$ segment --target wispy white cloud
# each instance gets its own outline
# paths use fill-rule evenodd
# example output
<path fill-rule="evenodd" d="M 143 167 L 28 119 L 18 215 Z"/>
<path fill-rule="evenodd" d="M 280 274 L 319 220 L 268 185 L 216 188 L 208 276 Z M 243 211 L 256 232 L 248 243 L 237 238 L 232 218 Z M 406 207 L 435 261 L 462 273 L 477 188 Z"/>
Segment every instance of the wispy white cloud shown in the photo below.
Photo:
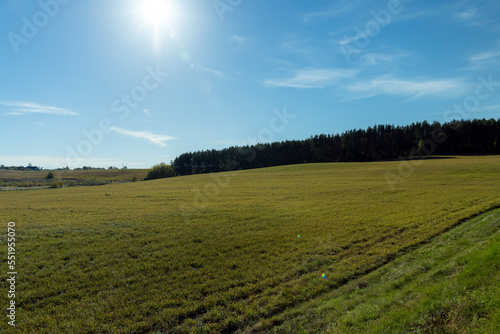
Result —
<path fill-rule="evenodd" d="M 437 8 L 436 11 L 430 11 L 410 12 L 404 12 L 400 14 L 392 16 L 391 23 L 402 21 L 406 21 L 415 20 L 426 18 L 434 16 L 439 15 Z"/>
<path fill-rule="evenodd" d="M 6 113 L 12 115 L 37 114 L 46 114 L 64 116 L 75 116 L 79 114 L 67 109 L 51 106 L 47 106 L 39 104 L 33 102 L 29 102 L 15 101 L 16 102 L 8 101 L 0 101 L 0 104 L 11 108 L 11 112 Z"/>
<path fill-rule="evenodd" d="M 313 12 L 303 15 L 303 23 L 307 23 L 314 19 L 318 19 L 329 18 L 337 16 L 350 10 L 358 6 L 360 2 L 358 0 L 354 0 L 347 1 L 344 0 L 340 1 L 336 1 L 336 6 L 320 11 Z"/>
<path fill-rule="evenodd" d="M 499 57 L 500 55 L 500 51 L 495 51 L 497 52 L 487 52 L 476 55 L 472 57 L 471 56 L 471 61 L 481 61 L 488 60 L 492 58 Z"/>
<path fill-rule="evenodd" d="M 146 140 L 163 147 L 167 145 L 164 143 L 171 140 L 178 139 L 177 138 L 170 136 L 154 134 L 147 131 L 134 131 L 116 127 L 112 126 L 114 127 L 110 127 L 110 130 L 118 134 L 135 138 L 140 139 Z"/>
<path fill-rule="evenodd" d="M 297 71 L 295 75 L 291 77 L 282 79 L 272 79 L 262 82 L 266 85 L 272 87 L 279 87 L 302 88 L 317 88 L 322 89 L 333 85 L 338 81 L 356 76 L 359 72 L 359 70 L 345 69 L 323 69 L 311 68 Z"/>
<path fill-rule="evenodd" d="M 500 12 L 500 8 L 497 0 L 486 0 L 482 1 L 472 0 L 468 1 L 462 1 L 454 6 L 452 18 L 456 21 L 471 26 L 475 26 L 484 27 L 488 26 L 495 31 L 498 31 L 498 15 Z M 448 12 L 449 8 L 447 8 Z"/>
<path fill-rule="evenodd" d="M 337 15 L 348 9 L 341 8 L 340 9 L 334 10 L 328 10 L 317 12 L 305 14 L 303 17 L 303 23 L 307 23 L 312 19 L 330 17 Z"/>
<path fill-rule="evenodd" d="M 405 53 L 389 55 L 387 54 L 370 53 L 363 55 L 360 59 L 360 64 L 363 66 L 368 66 L 379 65 L 385 63 L 390 63 L 396 61 L 400 58 L 409 56 L 409 54 Z"/>
<path fill-rule="evenodd" d="M 469 66 L 465 69 L 475 70 L 487 67 L 500 67 L 500 50 L 494 50 L 492 51 L 484 52 L 470 57 L 469 62 Z"/>
<path fill-rule="evenodd" d="M 203 67 L 196 67 L 199 69 L 209 73 L 214 76 L 218 78 L 225 78 L 225 76 L 223 72 L 214 69 Z"/>
<path fill-rule="evenodd" d="M 452 15 L 456 18 L 464 20 L 469 20 L 474 18 L 478 15 L 476 10 L 472 9 L 471 9 L 460 12 L 457 12 Z"/>
<path fill-rule="evenodd" d="M 349 100 L 359 99 L 382 95 L 390 95 L 405 96 L 415 98 L 426 96 L 444 96 L 448 97 L 463 94 L 468 86 L 462 79 L 422 80 L 404 80 L 396 78 L 390 75 L 386 75 L 375 79 L 354 82 L 344 87 L 355 96 Z"/>
<path fill-rule="evenodd" d="M 232 35 L 230 38 L 231 41 L 241 45 L 246 43 L 247 42 L 247 38 L 242 36 L 236 35 Z"/>
<path fill-rule="evenodd" d="M 368 17 L 360 18 L 356 25 L 348 25 L 339 27 L 335 30 L 330 32 L 328 35 L 332 37 L 338 37 L 336 43 L 342 45 L 349 44 L 357 40 L 369 37 L 366 33 L 364 33 L 366 23 L 370 21 L 374 20 L 373 15 Z M 403 11 L 403 12 L 397 15 L 392 15 L 388 24 L 391 24 L 396 22 L 422 19 L 427 17 L 436 16 L 440 14 L 432 11 L 408 12 Z M 356 23 L 356 20 L 352 21 Z M 357 27 L 358 29 L 354 29 Z"/>
<path fill-rule="evenodd" d="M 329 51 L 325 50 L 325 41 L 319 41 L 311 38 L 307 38 L 299 37 L 292 34 L 285 37 L 279 45 L 279 51 L 298 57 L 310 64 L 316 64 L 314 66 L 321 66 L 326 63 L 330 63 L 334 60 L 334 56 Z"/>
<path fill-rule="evenodd" d="M 340 45 L 344 45 L 349 44 L 358 40 L 364 39 L 368 37 L 366 33 L 362 32 L 363 33 L 359 33 L 351 37 L 349 37 L 346 35 L 345 34 L 343 39 L 338 41 L 338 42 Z"/>

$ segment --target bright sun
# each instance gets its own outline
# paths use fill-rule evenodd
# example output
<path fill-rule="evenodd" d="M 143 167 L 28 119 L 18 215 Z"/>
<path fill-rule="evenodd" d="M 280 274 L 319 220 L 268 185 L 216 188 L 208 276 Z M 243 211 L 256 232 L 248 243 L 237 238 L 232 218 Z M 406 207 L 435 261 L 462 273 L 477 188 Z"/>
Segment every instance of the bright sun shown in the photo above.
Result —
<path fill-rule="evenodd" d="M 175 37 L 174 27 L 178 16 L 177 9 L 175 5 L 175 0 L 136 0 L 137 7 L 136 7 L 134 12 L 141 24 L 141 30 L 145 28 L 149 28 L 152 34 L 152 38 L 155 49 L 159 50 L 165 33 L 171 37 Z"/>
<path fill-rule="evenodd" d="M 172 13 L 171 2 L 168 0 L 144 0 L 140 2 L 139 10 L 139 14 L 142 21 L 146 24 L 154 26 L 156 28 L 160 28 L 160 27 L 168 24 L 173 12 Z"/>

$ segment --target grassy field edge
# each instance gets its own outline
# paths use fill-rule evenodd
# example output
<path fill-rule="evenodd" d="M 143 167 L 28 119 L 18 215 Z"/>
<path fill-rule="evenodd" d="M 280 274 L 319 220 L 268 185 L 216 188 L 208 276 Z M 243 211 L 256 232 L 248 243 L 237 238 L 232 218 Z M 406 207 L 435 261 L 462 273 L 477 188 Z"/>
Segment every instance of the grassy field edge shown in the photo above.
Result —
<path fill-rule="evenodd" d="M 245 330 L 246 333 L 263 332 L 283 333 L 287 332 L 304 333 L 316 332 L 339 333 L 488 333 L 500 332 L 500 206 L 462 221 L 419 246 L 414 246 L 388 263 L 368 273 L 350 281 L 338 289 L 306 303 L 295 309 L 286 311 Z"/>
<path fill-rule="evenodd" d="M 371 274 L 380 270 L 380 269 L 389 265 L 393 262 L 410 254 L 417 251 L 421 248 L 430 245 L 444 235 L 451 233 L 463 224 L 467 223 L 476 218 L 480 219 L 481 216 L 486 215 L 497 210 L 499 219 L 500 219 L 500 205 L 495 205 L 489 208 L 480 211 L 460 220 L 436 234 L 414 244 L 409 245 L 393 253 L 388 254 L 383 257 L 374 265 L 357 272 L 336 282 L 335 288 L 342 289 L 351 285 L 355 282 L 362 280 Z M 261 332 L 263 329 L 265 332 L 275 325 L 280 323 L 284 320 L 280 318 L 280 315 L 287 313 L 290 309 L 300 308 L 302 304 L 307 305 L 311 302 L 310 300 L 303 303 L 298 303 L 281 312 L 270 313 L 269 318 L 260 322 L 256 326 L 252 326 L 249 332 L 254 333 Z M 330 293 L 320 292 L 316 295 L 310 297 L 313 299 L 321 299 Z M 351 333 L 351 329 L 345 332 L 347 333 Z M 385 329 L 380 332 L 385 334 Z M 306 322 L 309 327 L 309 320 Z M 309 331 L 304 331 L 304 333 L 309 333 Z"/>

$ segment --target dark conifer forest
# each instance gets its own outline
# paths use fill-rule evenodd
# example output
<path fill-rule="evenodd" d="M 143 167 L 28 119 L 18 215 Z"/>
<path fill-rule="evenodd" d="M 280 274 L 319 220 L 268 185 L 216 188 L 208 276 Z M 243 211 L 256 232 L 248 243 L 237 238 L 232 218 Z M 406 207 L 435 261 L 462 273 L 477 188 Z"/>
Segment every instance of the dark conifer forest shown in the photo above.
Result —
<path fill-rule="evenodd" d="M 207 150 L 182 154 L 173 161 L 172 165 L 178 175 L 185 175 L 267 167 L 291 164 L 326 162 L 350 162 L 375 161 L 401 159 L 421 159 L 435 155 L 484 154 L 500 154 L 500 119 L 475 119 L 467 120 L 453 121 L 441 124 L 437 121 L 431 124 L 425 121 L 405 126 L 377 125 L 366 129 L 350 130 L 340 134 L 326 134 L 316 135 L 304 140 L 291 140 L 279 142 L 257 144 L 249 146 L 231 147 L 220 150 Z"/>

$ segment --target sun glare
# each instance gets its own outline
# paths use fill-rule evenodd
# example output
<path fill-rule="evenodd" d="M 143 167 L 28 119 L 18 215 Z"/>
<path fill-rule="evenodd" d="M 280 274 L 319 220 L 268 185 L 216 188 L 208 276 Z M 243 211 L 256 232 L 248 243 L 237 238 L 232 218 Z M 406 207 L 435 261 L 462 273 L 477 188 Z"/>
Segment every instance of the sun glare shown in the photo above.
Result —
<path fill-rule="evenodd" d="M 152 25 L 157 28 L 168 24 L 170 18 L 172 14 L 172 10 L 170 1 L 166 0 L 143 0 L 140 5 L 140 10 L 139 8 L 141 18 L 144 22 L 144 23 Z"/>
<path fill-rule="evenodd" d="M 152 35 L 151 35 L 155 49 L 159 50 L 162 43 L 163 38 L 167 35 L 171 37 L 175 36 L 174 28 L 176 16 L 180 15 L 176 12 L 175 4 L 175 0 L 137 0 L 137 6 L 134 12 L 140 22 L 140 30 L 150 31 Z"/>

